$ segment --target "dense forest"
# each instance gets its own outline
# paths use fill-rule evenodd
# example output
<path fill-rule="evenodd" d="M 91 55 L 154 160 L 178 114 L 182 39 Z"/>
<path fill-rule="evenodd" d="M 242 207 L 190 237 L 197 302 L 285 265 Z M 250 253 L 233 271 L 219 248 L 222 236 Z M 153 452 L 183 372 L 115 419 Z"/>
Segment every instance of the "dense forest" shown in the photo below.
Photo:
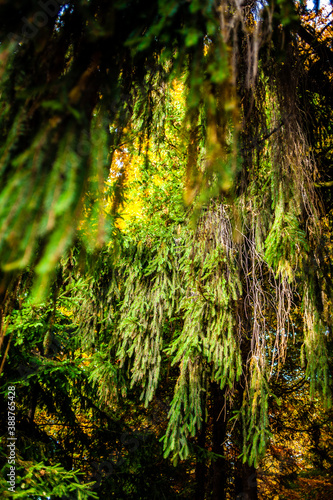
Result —
<path fill-rule="evenodd" d="M 127 0 L 1 0 L 0 5 L 0 423 L 0 491 L 2 498 L 86 499 L 297 500 L 333 498 L 333 409 L 332 272 L 333 250 L 333 4 L 290 0 Z"/>

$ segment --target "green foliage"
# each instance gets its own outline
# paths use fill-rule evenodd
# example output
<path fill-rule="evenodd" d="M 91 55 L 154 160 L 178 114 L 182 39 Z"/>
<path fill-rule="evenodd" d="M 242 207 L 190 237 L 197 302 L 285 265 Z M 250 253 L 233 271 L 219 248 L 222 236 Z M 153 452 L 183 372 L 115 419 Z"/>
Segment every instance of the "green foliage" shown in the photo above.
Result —
<path fill-rule="evenodd" d="M 147 134 L 158 135 L 159 88 L 187 75 L 188 111 L 183 127 L 191 120 L 193 108 L 209 94 L 211 112 L 216 106 L 213 92 L 209 88 L 209 81 L 220 85 L 228 76 L 227 50 L 223 46 L 213 3 L 208 0 L 200 8 L 186 2 L 157 2 L 144 9 L 135 2 L 125 4 L 118 2 L 111 6 L 97 3 L 77 2 L 51 8 L 52 14 L 41 13 L 39 2 L 21 2 L 20 14 L 13 15 L 12 7 L 6 2 L 1 5 L 1 19 L 10 18 L 5 30 L 3 25 L 0 33 L 1 41 L 2 67 L 0 121 L 4 138 L 0 147 L 1 196 L 0 226 L 2 235 L 0 246 L 3 271 L 20 271 L 28 265 L 34 267 L 37 275 L 36 300 L 43 300 L 43 291 L 58 262 L 72 244 L 84 213 L 83 240 L 88 248 L 100 247 L 114 232 L 113 221 L 104 212 L 101 192 L 110 167 L 111 151 L 117 147 L 132 127 L 136 127 L 141 139 Z M 211 51 L 217 58 L 204 55 L 204 42 L 207 32 L 215 48 Z M 36 27 L 40 15 L 46 18 L 46 25 Z M 115 194 L 119 202 L 123 192 L 121 187 Z"/>
<path fill-rule="evenodd" d="M 24 429 L 35 430 L 36 450 L 24 430 L 21 443 L 28 443 L 26 456 L 35 468 L 57 467 L 64 484 L 49 483 L 47 492 L 62 494 L 74 487 L 76 438 L 79 434 L 80 453 L 89 456 L 89 466 L 115 448 L 126 468 L 124 481 L 97 468 L 103 496 L 108 491 L 121 497 L 150 495 L 151 491 L 141 484 L 144 459 L 155 460 L 145 449 L 133 460 L 118 438 L 120 409 L 131 396 L 148 411 L 163 383 L 168 396 L 168 417 L 158 437 L 163 433 L 164 457 L 189 461 L 196 452 L 196 439 L 205 439 L 206 426 L 216 439 L 217 403 L 224 407 L 225 422 L 220 423 L 224 451 L 229 447 L 248 464 L 257 466 L 271 439 L 269 416 L 274 394 L 272 381 L 284 368 L 295 316 L 303 296 L 301 326 L 297 333 L 304 343 L 304 363 L 312 397 L 319 391 L 328 404 L 332 393 L 328 341 L 331 330 L 331 265 L 320 246 L 323 210 L 330 206 L 330 195 L 320 203 L 315 189 L 330 186 L 331 167 L 324 158 L 331 158 L 331 75 L 332 49 L 324 35 L 308 24 L 306 12 L 293 1 L 261 2 L 152 2 L 144 6 L 139 2 L 67 2 L 46 18 L 46 24 L 33 31 L 33 23 L 22 29 L 22 21 L 35 22 L 39 2 L 1 2 L 0 31 L 0 130 L 0 253 L 2 269 L 1 346 L 9 353 L 3 378 L 25 388 L 18 415 Z M 119 214 L 126 220 L 126 203 L 137 196 L 142 203 L 142 214 L 122 232 L 119 228 Z M 58 416 L 65 431 L 36 430 L 36 420 L 44 413 Z M 85 428 L 85 419 L 100 423 L 89 433 Z M 134 162 L 140 172 L 132 183 L 130 173 Z M 224 457 L 213 450 L 215 464 Z M 119 169 L 109 172 L 114 158 Z M 48 297 L 48 284 L 54 285 Z"/>
<path fill-rule="evenodd" d="M 306 260 L 306 255 L 309 250 L 309 245 L 306 239 L 306 232 L 300 228 L 300 223 L 298 215 L 299 209 L 295 203 L 295 199 L 291 197 L 291 201 L 286 209 L 287 204 L 284 196 L 282 183 L 279 188 L 279 197 L 275 209 L 275 215 L 274 222 L 267 237 L 265 244 L 265 258 L 268 264 L 274 269 L 276 279 L 281 272 L 282 276 L 287 278 L 289 282 L 293 282 L 293 273 L 301 263 L 299 262 L 302 258 Z"/>
<path fill-rule="evenodd" d="M 15 492 L 8 492 L 7 485 L 2 479 L 2 492 L 3 498 L 11 498 L 15 499 L 30 498 L 38 498 L 57 497 L 76 500 L 86 500 L 90 498 L 98 499 L 98 494 L 89 490 L 94 483 L 80 483 L 78 471 L 67 471 L 59 464 L 49 466 L 42 463 L 33 464 L 25 463 L 21 465 L 23 466 L 16 469 L 16 480 L 19 485 Z M 5 467 L 3 476 L 5 476 L 7 471 Z"/>

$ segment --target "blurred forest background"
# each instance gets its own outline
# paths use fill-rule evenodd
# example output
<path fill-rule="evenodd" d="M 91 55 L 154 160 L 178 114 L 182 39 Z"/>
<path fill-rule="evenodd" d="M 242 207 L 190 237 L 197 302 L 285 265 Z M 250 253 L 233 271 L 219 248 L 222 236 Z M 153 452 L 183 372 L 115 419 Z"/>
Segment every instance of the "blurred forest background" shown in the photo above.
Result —
<path fill-rule="evenodd" d="M 0 489 L 2 498 L 63 499 L 167 499 L 224 500 L 333 499 L 332 321 L 333 51 L 332 5 L 289 0 L 127 0 L 1 0 L 0 5 L 0 281 L 1 414 Z M 15 407 L 16 491 L 8 491 L 8 409 Z M 15 386 L 15 401 L 9 391 Z"/>

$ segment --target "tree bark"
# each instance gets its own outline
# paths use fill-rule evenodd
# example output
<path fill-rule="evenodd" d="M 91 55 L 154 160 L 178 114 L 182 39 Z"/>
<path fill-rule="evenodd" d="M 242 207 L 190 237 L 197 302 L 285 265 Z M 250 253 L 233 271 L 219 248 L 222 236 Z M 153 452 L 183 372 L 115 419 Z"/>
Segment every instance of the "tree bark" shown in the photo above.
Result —
<path fill-rule="evenodd" d="M 195 500 L 205 500 L 206 475 L 206 471 L 207 467 L 206 462 L 206 458 L 201 456 L 200 450 L 198 450 L 196 464 L 196 468 L 195 473 L 196 481 Z M 204 418 L 202 425 L 202 427 L 197 440 L 197 444 L 201 449 L 205 449 L 206 439 L 206 421 Z M 205 409 L 205 404 L 203 406 Z"/>
<path fill-rule="evenodd" d="M 251 351 L 251 329 L 250 314 L 246 312 L 246 308 L 243 297 L 238 301 L 237 308 L 237 314 L 242 333 L 241 346 L 241 351 L 243 371 L 237 388 L 238 410 L 241 410 L 246 385 L 247 369 L 247 363 L 248 355 Z M 235 498 L 238 500 L 258 500 L 257 487 L 257 476 L 255 467 L 246 463 L 242 463 L 242 459 L 240 459 L 236 462 L 235 479 Z M 235 443 L 238 449 L 241 450 L 243 441 L 243 423 L 240 418 L 237 423 L 235 435 Z"/>
<path fill-rule="evenodd" d="M 216 383 L 212 383 L 212 405 L 213 427 L 213 442 L 212 451 L 217 454 L 224 455 L 224 442 L 226 438 L 227 420 L 224 410 L 224 406 L 225 402 L 224 393 Z M 227 473 L 227 462 L 225 458 L 220 457 L 212 462 L 212 493 L 211 500 L 226 500 Z"/>
<path fill-rule="evenodd" d="M 35 382 L 32 386 L 31 393 L 31 397 L 30 408 L 28 414 L 28 420 L 31 425 L 35 424 L 34 423 L 35 412 L 37 407 L 39 390 L 39 384 Z"/>
<path fill-rule="evenodd" d="M 250 466 L 246 463 L 239 466 L 238 473 L 235 478 L 235 498 L 238 500 L 258 500 L 257 489 L 257 477 L 256 470 L 254 466 Z"/>

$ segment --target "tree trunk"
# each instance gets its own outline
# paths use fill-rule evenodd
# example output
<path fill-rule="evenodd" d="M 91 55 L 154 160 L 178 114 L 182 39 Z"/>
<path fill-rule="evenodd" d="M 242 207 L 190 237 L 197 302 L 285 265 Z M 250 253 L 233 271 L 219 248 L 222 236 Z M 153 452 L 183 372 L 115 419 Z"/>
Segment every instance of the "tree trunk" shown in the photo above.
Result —
<path fill-rule="evenodd" d="M 235 478 L 235 498 L 238 500 L 258 500 L 257 489 L 257 477 L 256 470 L 254 466 L 250 466 L 246 463 L 241 465 L 238 469 L 238 473 Z"/>
<path fill-rule="evenodd" d="M 247 371 L 247 363 L 248 355 L 251 351 L 251 325 L 249 312 L 247 313 L 244 299 L 238 300 L 237 309 L 237 314 L 242 334 L 241 351 L 243 372 L 237 387 L 238 410 L 241 410 L 243 401 L 244 392 L 246 385 Z M 238 500 L 258 500 L 257 489 L 257 476 L 255 467 L 251 466 L 247 463 L 242 463 L 242 458 L 236 462 L 235 479 L 235 498 Z M 241 450 L 243 441 L 243 423 L 241 419 L 237 423 L 235 429 L 235 443 L 238 449 Z"/>
<path fill-rule="evenodd" d="M 195 474 L 196 480 L 195 500 L 205 500 L 206 473 L 206 458 L 202 456 L 202 455 L 198 449 Z M 206 422 L 204 418 L 201 430 L 198 436 L 197 444 L 201 449 L 205 449 L 206 439 Z M 205 408 L 205 403 L 202 407 Z"/>
<path fill-rule="evenodd" d="M 34 423 L 35 411 L 37 407 L 39 390 L 39 384 L 35 382 L 32 386 L 31 393 L 31 397 L 30 408 L 28 414 L 28 420 L 31 425 L 35 424 Z"/>
<path fill-rule="evenodd" d="M 220 455 L 224 455 L 224 442 L 226 438 L 227 419 L 223 408 L 225 404 L 224 393 L 216 383 L 212 383 L 212 405 L 213 427 L 213 442 L 212 451 Z M 212 462 L 212 493 L 211 500 L 226 500 L 227 473 L 227 462 L 225 458 L 220 457 Z"/>

